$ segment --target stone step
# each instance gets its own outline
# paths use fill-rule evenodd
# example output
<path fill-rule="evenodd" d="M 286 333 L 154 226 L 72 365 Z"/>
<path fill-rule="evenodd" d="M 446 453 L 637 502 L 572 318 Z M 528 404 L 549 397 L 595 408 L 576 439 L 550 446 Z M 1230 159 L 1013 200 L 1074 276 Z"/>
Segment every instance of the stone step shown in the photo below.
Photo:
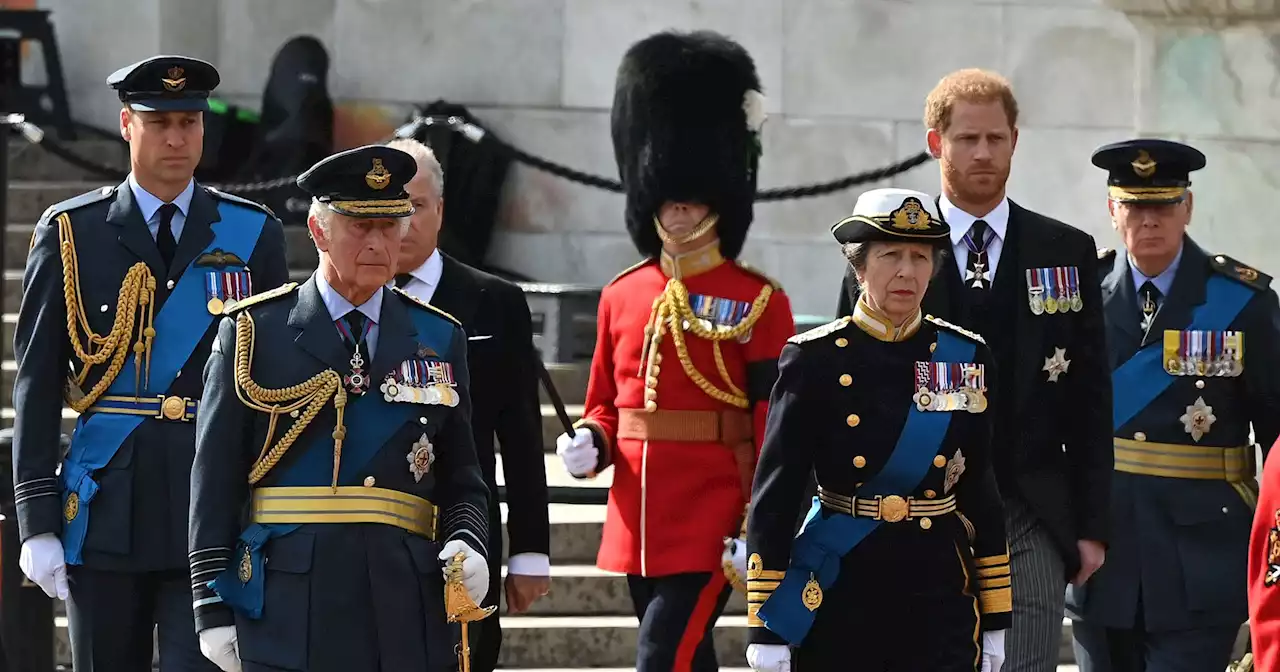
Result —
<path fill-rule="evenodd" d="M 100 181 L 84 182 L 53 180 L 49 181 L 19 180 L 10 182 L 7 201 L 7 222 L 35 223 L 48 207 L 86 192 L 102 188 L 105 183 Z"/>
<path fill-rule="evenodd" d="M 9 176 L 11 180 L 46 180 L 89 181 L 99 184 L 108 181 L 94 173 L 70 164 L 42 148 L 21 139 L 12 139 L 9 144 Z M 95 163 L 102 164 L 123 171 L 128 170 L 129 154 L 127 145 L 118 139 L 102 139 L 94 138 L 60 143 L 76 155 Z"/>

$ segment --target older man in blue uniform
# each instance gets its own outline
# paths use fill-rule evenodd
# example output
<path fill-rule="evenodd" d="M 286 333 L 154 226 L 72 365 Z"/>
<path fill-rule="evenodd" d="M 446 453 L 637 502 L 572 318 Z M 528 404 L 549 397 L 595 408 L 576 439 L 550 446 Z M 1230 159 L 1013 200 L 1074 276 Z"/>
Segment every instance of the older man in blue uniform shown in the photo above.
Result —
<path fill-rule="evenodd" d="M 400 240 L 413 209 L 403 187 L 417 170 L 413 157 L 393 148 L 371 145 L 328 157 L 298 178 L 298 185 L 314 197 L 308 225 L 319 252 L 319 270 L 301 287 L 290 284 L 237 305 L 223 321 L 205 373 L 207 392 L 197 427 L 197 446 L 191 481 L 191 568 L 196 623 L 203 651 L 224 670 L 391 671 L 454 669 L 454 635 L 446 623 L 442 562 L 462 556 L 462 580 L 472 600 L 479 603 L 487 593 L 487 496 L 472 438 L 465 334 L 455 319 L 398 290 L 383 287 L 393 278 Z"/>
<path fill-rule="evenodd" d="M 73 664 L 77 670 L 151 671 L 155 634 L 163 670 L 212 670 L 199 651 L 190 613 L 186 539 L 189 473 L 194 453 L 195 423 L 203 391 L 200 373 L 212 345 L 223 306 L 287 280 L 281 224 L 265 207 L 198 185 L 192 178 L 202 152 L 203 112 L 220 76 L 211 64 L 182 56 L 160 56 L 123 68 L 107 79 L 121 99 L 120 131 L 130 147 L 131 171 L 125 183 L 84 194 L 49 208 L 35 228 L 23 282 L 23 297 L 15 334 L 16 361 L 14 465 L 22 571 L 51 596 L 67 600 Z M 63 401 L 80 414 L 68 456 L 58 449 Z"/>
<path fill-rule="evenodd" d="M 1107 145 L 1094 152 L 1093 163 L 1109 172 L 1109 210 L 1126 252 L 1100 251 L 1109 358 L 1113 373 L 1115 458 L 1111 509 L 1114 532 L 1106 563 L 1083 588 L 1068 590 L 1068 611 L 1073 618 L 1076 654 L 1084 672 L 1225 670 L 1239 626 L 1246 618 L 1246 565 L 1252 515 L 1257 493 L 1251 425 L 1255 442 L 1269 448 L 1280 433 L 1280 309 L 1268 276 L 1227 256 L 1208 254 L 1186 234 L 1193 206 L 1189 175 L 1207 164 L 1204 155 L 1192 147 L 1164 140 L 1140 139 Z"/>

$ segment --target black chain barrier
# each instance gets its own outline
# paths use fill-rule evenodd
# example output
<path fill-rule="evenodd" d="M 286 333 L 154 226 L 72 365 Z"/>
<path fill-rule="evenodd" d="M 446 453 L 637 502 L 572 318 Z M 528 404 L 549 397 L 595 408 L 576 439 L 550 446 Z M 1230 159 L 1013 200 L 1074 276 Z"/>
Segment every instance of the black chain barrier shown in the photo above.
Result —
<path fill-rule="evenodd" d="M 912 170 L 932 158 L 928 153 L 922 152 L 914 156 L 887 166 L 821 183 L 761 190 L 757 192 L 756 200 L 763 202 L 790 200 L 825 195 L 842 191 L 864 184 L 876 182 Z M 623 185 L 617 180 L 584 172 L 544 158 L 533 155 L 493 136 L 490 137 L 501 149 L 509 153 L 514 160 L 569 181 L 615 193 L 623 193 Z M 27 140 L 76 167 L 108 180 L 122 180 L 127 176 L 127 172 L 82 156 L 55 140 L 46 136 L 41 129 L 28 122 L 23 122 L 19 130 Z M 422 126 L 441 124 L 463 135 L 473 142 L 479 142 L 486 134 L 485 130 L 459 117 L 416 116 L 412 121 L 400 127 L 390 139 L 400 137 L 412 137 Z M 297 174 L 259 182 L 209 185 L 224 191 L 240 194 L 273 190 L 295 182 Z"/>

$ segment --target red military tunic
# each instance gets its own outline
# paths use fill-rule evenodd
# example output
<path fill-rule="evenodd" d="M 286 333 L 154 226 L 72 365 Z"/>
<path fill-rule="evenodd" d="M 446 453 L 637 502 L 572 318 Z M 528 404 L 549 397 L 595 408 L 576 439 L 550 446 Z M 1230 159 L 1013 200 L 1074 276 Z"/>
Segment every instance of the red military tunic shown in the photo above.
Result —
<path fill-rule="evenodd" d="M 707 416 L 709 411 L 746 419 L 745 438 L 753 443 L 749 468 L 753 470 L 763 432 L 769 392 L 776 377 L 777 359 L 787 339 L 795 333 L 788 297 L 769 279 L 719 255 L 718 243 L 679 258 L 679 269 L 690 309 L 724 330 L 751 320 L 751 305 L 765 303 L 748 332 L 740 337 L 719 341 L 724 369 L 733 385 L 727 385 L 720 372 L 712 343 L 685 328 L 679 335 L 664 327 L 654 350 L 647 329 L 677 264 L 669 257 L 646 261 L 622 273 L 603 289 L 599 307 L 597 338 L 581 425 L 591 428 L 602 456 L 597 472 L 612 463 L 615 471 L 597 564 L 603 570 L 646 576 L 720 571 L 724 537 L 739 537 L 746 503 L 738 457 L 724 442 L 669 440 L 695 430 L 682 421 L 691 415 Z M 626 428 L 652 420 L 663 420 L 663 431 L 642 440 Z M 739 404 L 715 398 L 702 388 L 710 386 L 739 398 Z M 689 356 L 684 363 L 678 352 L 678 341 L 681 334 Z M 663 323 L 682 325 L 686 321 L 677 316 Z M 670 411 L 703 411 L 684 415 Z"/>
<path fill-rule="evenodd" d="M 1273 446 L 1264 465 L 1251 535 L 1248 565 L 1249 589 L 1248 598 L 1251 636 L 1255 670 L 1262 671 L 1280 670 L 1280 459 L 1273 456 L 1280 455 Z"/>

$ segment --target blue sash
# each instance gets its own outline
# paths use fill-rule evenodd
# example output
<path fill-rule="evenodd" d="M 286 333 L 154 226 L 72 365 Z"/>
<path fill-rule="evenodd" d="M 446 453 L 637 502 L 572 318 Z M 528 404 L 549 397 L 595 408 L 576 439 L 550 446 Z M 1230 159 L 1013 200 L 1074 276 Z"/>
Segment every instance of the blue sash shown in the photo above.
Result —
<path fill-rule="evenodd" d="M 1164 368 L 1163 349 L 1159 341 L 1140 350 L 1113 372 L 1113 431 L 1117 432 L 1158 397 L 1173 383 L 1174 379 Z M 1214 331 L 1226 330 L 1255 294 L 1255 290 L 1239 282 L 1220 275 L 1214 275 L 1207 281 L 1205 302 L 1194 310 L 1189 330 Z"/>
<path fill-rule="evenodd" d="M 802 593 L 812 574 L 824 591 L 836 583 L 842 558 L 877 528 L 882 522 L 872 518 L 856 517 L 835 513 L 824 519 L 821 515 L 821 506 L 817 497 L 793 546 L 790 566 L 779 586 L 761 606 L 757 614 L 768 629 L 794 645 L 800 645 L 812 626 L 816 614 L 803 605 Z M 913 491 L 927 474 L 947 432 L 952 413 L 921 411 L 913 407 L 910 411 L 893 453 L 886 464 L 859 492 L 860 496 L 869 498 L 878 495 L 899 495 Z M 975 343 L 945 331 L 940 331 L 932 362 L 971 362 L 975 349 Z"/>
<path fill-rule="evenodd" d="M 66 502 L 71 493 L 76 493 L 78 501 L 74 517 L 65 521 L 62 536 L 66 564 L 82 564 L 82 550 L 89 523 L 89 506 L 99 489 L 92 477 L 93 472 L 106 466 L 129 436 L 147 417 L 138 415 L 96 413 L 88 416 L 81 415 L 72 438 L 70 449 L 61 469 L 63 508 L 67 511 Z M 156 317 L 153 325 L 156 331 L 150 363 L 150 379 L 146 392 L 157 394 L 168 389 L 218 316 L 211 315 L 206 306 L 204 283 L 207 270 L 189 263 Z M 218 205 L 220 220 L 210 226 L 215 236 L 203 252 L 208 253 L 219 248 L 248 260 L 266 223 L 266 215 L 260 210 L 221 200 Z M 131 396 L 136 393 L 134 357 L 128 356 L 122 369 L 105 394 Z"/>
<path fill-rule="evenodd" d="M 416 404 L 386 402 L 375 388 L 348 403 L 344 415 L 346 432 L 338 480 L 338 485 L 358 485 L 359 476 L 367 465 L 412 416 L 420 412 L 421 406 Z M 239 537 L 236 551 L 228 565 L 209 585 L 226 604 L 251 619 L 260 619 L 263 610 L 265 578 L 263 549 L 269 540 L 295 532 L 302 524 L 267 524 L 251 523 Z M 299 451 L 272 483 L 273 487 L 302 486 L 329 486 L 332 481 L 333 440 L 330 432 L 316 432 L 311 442 L 304 447 L 295 445 L 289 452 Z M 443 359 L 449 356 L 453 324 L 425 310 L 410 309 L 419 344 L 433 348 Z M 252 571 L 248 582 L 240 582 L 239 565 L 245 553 L 249 554 Z"/>

